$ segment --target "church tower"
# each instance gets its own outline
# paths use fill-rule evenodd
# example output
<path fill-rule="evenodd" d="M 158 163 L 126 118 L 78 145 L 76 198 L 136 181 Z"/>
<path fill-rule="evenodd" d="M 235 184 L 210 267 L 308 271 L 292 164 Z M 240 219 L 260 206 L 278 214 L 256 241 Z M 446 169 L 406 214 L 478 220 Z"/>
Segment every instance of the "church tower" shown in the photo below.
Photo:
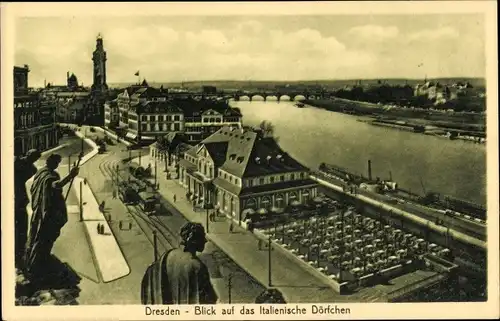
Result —
<path fill-rule="evenodd" d="M 93 83 L 91 87 L 91 91 L 90 96 L 85 108 L 85 112 L 83 117 L 83 121 L 88 124 L 96 125 L 100 125 L 104 124 L 104 104 L 108 94 L 108 86 L 106 82 L 106 63 L 107 59 L 103 44 L 103 38 L 99 33 L 96 40 L 96 48 L 93 53 L 92 59 L 93 63 Z"/>
<path fill-rule="evenodd" d="M 103 39 L 100 33 L 96 40 L 96 49 L 94 50 L 92 59 L 93 61 L 93 80 L 92 91 L 97 91 L 103 93 L 107 91 L 108 87 L 106 81 L 106 59 L 107 61 L 106 52 L 103 46 Z"/>

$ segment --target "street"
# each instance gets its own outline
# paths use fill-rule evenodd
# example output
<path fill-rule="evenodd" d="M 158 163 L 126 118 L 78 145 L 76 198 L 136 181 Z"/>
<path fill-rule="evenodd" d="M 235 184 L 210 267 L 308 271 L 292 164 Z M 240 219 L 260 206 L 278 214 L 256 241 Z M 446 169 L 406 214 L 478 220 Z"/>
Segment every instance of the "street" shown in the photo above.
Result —
<path fill-rule="evenodd" d="M 118 198 L 113 199 L 113 190 L 115 186 L 117 165 L 122 173 L 128 166 L 121 161 L 130 155 L 124 145 L 120 143 L 115 145 L 108 145 L 106 153 L 97 155 L 81 168 L 79 176 L 86 178 L 98 202 L 106 201 L 106 215 L 111 215 L 111 221 L 110 225 L 117 240 L 132 271 L 128 276 L 113 282 L 91 286 L 82 290 L 78 300 L 80 304 L 95 304 L 105 302 L 120 304 L 140 304 L 140 285 L 143 273 L 154 258 L 153 247 L 153 231 L 157 231 L 159 253 L 173 246 L 178 246 L 179 240 L 178 235 L 180 227 L 188 221 L 175 211 L 167 211 L 163 215 L 155 217 L 148 217 L 136 206 L 125 206 Z M 231 295 L 232 303 L 253 303 L 258 294 L 265 288 L 252 278 L 209 241 L 200 257 L 208 266 L 212 280 L 222 303 L 228 303 L 228 290 L 227 285 L 230 278 L 232 286 Z M 104 133 L 98 132 L 91 133 L 88 131 L 88 135 L 103 137 Z M 139 149 L 130 152 L 134 158 L 139 155 Z M 146 155 L 148 151 L 142 149 L 142 154 Z M 127 229 L 131 222 L 133 228 Z M 163 201 L 164 206 L 168 209 L 168 205 Z M 122 220 L 122 229 L 119 228 Z"/>

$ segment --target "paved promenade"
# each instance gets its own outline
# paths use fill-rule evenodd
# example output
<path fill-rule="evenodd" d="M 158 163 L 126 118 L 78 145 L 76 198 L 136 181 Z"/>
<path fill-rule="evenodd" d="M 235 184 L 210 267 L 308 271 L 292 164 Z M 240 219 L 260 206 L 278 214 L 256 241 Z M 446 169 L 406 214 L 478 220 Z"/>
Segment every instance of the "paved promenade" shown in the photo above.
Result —
<path fill-rule="evenodd" d="M 101 277 L 103 282 L 109 282 L 124 277 L 130 273 L 130 269 L 111 229 L 103 214 L 99 209 L 98 203 L 90 188 L 87 184 L 83 184 L 83 178 L 77 177 L 74 181 L 74 187 L 79 202 L 80 200 L 80 186 L 82 186 L 83 217 L 83 221 L 91 248 Z M 104 225 L 104 233 L 100 235 L 97 231 L 98 224 Z"/>

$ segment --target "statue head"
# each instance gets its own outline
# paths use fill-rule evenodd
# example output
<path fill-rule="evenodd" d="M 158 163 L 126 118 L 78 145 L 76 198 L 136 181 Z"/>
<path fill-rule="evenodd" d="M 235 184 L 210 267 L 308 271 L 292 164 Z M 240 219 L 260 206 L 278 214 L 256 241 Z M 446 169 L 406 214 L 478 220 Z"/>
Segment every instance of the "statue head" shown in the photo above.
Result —
<path fill-rule="evenodd" d="M 53 170 L 55 170 L 58 166 L 62 159 L 61 155 L 57 154 L 52 154 L 47 158 L 46 163 L 47 167 Z"/>
<path fill-rule="evenodd" d="M 38 150 L 34 149 L 32 149 L 28 151 L 26 155 L 26 159 L 31 163 L 33 163 L 37 161 L 41 156 L 41 154 Z"/>
<path fill-rule="evenodd" d="M 202 252 L 204 249 L 206 242 L 207 242 L 204 227 L 199 223 L 188 222 L 182 227 L 180 232 L 182 241 L 180 243 L 184 246 L 184 250 L 188 252 Z"/>

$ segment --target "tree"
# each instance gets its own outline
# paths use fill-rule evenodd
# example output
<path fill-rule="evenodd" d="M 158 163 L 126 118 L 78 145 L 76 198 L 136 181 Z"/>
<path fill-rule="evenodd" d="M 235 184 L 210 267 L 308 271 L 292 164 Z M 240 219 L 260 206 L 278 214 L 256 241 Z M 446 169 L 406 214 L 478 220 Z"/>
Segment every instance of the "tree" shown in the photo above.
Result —
<path fill-rule="evenodd" d="M 265 120 L 264 120 L 259 124 L 259 128 L 262 132 L 264 137 L 273 137 L 274 133 L 274 126 L 272 123 Z"/>

